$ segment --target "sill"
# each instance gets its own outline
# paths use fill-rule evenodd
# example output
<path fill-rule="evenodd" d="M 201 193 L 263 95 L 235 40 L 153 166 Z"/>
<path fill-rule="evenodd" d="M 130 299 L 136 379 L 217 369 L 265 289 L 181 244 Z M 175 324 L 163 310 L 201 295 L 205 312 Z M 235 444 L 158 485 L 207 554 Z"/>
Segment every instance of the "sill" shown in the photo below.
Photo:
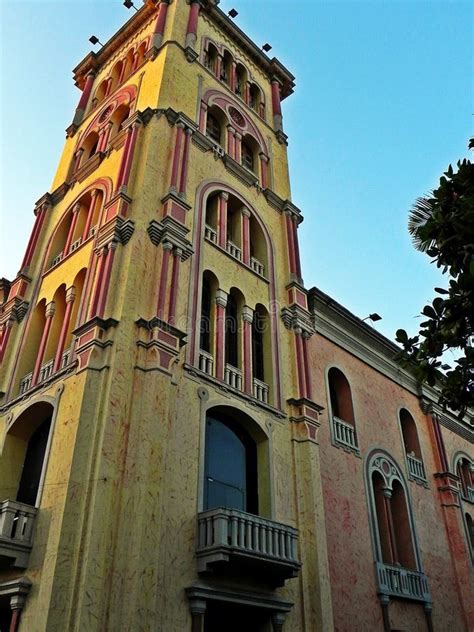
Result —
<path fill-rule="evenodd" d="M 258 184 L 259 180 L 257 175 L 246 167 L 240 164 L 228 155 L 228 154 L 224 154 L 223 159 L 224 164 L 227 170 L 229 171 L 242 182 L 247 186 L 255 186 Z"/>
<path fill-rule="evenodd" d="M 210 244 L 233 261 L 241 265 L 245 269 L 254 275 L 259 279 L 262 280 L 268 284 L 270 283 L 269 279 L 255 271 L 252 267 L 245 263 L 241 260 L 231 255 L 228 251 L 224 249 L 215 242 L 208 238 L 204 237 L 205 242 Z"/>
<path fill-rule="evenodd" d="M 105 153 L 101 152 L 97 152 L 84 163 L 78 170 L 73 173 L 71 178 L 70 185 L 72 185 L 77 182 L 81 182 L 92 173 L 93 173 L 100 164 L 105 157 Z"/>
<path fill-rule="evenodd" d="M 359 458 L 361 458 L 361 455 L 360 450 L 358 446 L 352 447 L 349 446 L 340 442 L 335 439 L 332 439 L 332 445 L 337 448 L 340 449 L 349 454 L 353 454 Z"/>
<path fill-rule="evenodd" d="M 53 264 L 48 268 L 46 269 L 41 278 L 43 279 L 51 272 L 59 267 L 63 262 L 68 260 L 74 255 L 82 249 L 88 243 L 96 237 L 96 233 L 91 235 L 84 241 L 74 250 L 69 252 L 68 254 L 55 264 Z"/>
<path fill-rule="evenodd" d="M 419 486 L 424 488 L 429 489 L 429 486 L 427 480 L 416 476 L 412 474 L 408 474 L 408 479 L 413 482 Z"/>
<path fill-rule="evenodd" d="M 287 416 L 285 412 L 279 409 L 274 407 L 270 404 L 266 404 L 260 400 L 249 394 L 229 386 L 227 383 L 207 374 L 196 367 L 185 363 L 184 365 L 184 369 L 189 376 L 195 377 L 224 391 L 236 396 L 240 399 L 247 402 L 252 406 L 260 408 L 266 412 L 270 413 L 280 419 L 284 419 Z"/>

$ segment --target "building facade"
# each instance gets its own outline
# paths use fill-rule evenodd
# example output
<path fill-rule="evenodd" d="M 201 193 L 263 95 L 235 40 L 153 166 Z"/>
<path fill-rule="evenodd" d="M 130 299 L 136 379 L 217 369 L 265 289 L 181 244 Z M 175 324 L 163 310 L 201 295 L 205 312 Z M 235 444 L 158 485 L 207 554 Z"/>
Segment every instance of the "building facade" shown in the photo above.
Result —
<path fill-rule="evenodd" d="M 36 204 L 33 230 L 17 278 L 1 284 L 0 463 L 0 632 L 126 631 L 201 632 L 230 631 L 469 630 L 474 626 L 472 573 L 474 500 L 472 425 L 438 410 L 434 391 L 419 392 L 411 376 L 393 362 L 394 346 L 317 289 L 304 289 L 296 234 L 303 215 L 291 201 L 281 101 L 292 94 L 295 78 L 278 60 L 269 58 L 219 9 L 217 0 L 150 0 L 96 53 L 89 54 L 73 72 L 81 95 L 51 189 Z"/>

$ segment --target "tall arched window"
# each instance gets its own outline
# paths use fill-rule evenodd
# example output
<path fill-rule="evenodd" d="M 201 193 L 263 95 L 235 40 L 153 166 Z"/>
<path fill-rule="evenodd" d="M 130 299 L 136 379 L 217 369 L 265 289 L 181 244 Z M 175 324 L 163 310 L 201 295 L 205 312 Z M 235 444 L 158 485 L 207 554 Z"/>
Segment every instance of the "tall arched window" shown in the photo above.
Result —
<path fill-rule="evenodd" d="M 216 73 L 217 59 L 218 52 L 216 47 L 212 43 L 208 43 L 207 51 L 205 53 L 204 59 L 204 63 L 205 67 L 215 74 Z"/>
<path fill-rule="evenodd" d="M 399 467 L 389 455 L 380 451 L 375 451 L 368 455 L 366 465 L 367 487 L 378 582 L 380 595 L 392 596 L 424 602 L 431 602 L 427 579 L 423 572 L 408 492 L 404 478 Z"/>
<path fill-rule="evenodd" d="M 339 369 L 332 367 L 328 373 L 328 385 L 331 410 L 333 439 L 335 443 L 352 450 L 358 451 L 358 444 L 350 385 L 343 373 Z"/>
<path fill-rule="evenodd" d="M 206 135 L 219 145 L 223 146 L 223 128 L 222 115 L 218 108 L 210 108 L 207 114 L 206 129 Z"/>
<path fill-rule="evenodd" d="M 267 404 L 270 400 L 270 395 L 272 384 L 272 369 L 271 346 L 270 325 L 268 312 L 262 304 L 257 304 L 254 311 L 252 326 L 252 360 L 253 382 L 253 396 Z"/>
<path fill-rule="evenodd" d="M 226 310 L 225 337 L 225 362 L 235 368 L 239 368 L 239 320 L 238 307 L 235 293 L 231 292 L 228 296 Z"/>
<path fill-rule="evenodd" d="M 31 506 L 37 506 L 39 490 L 45 475 L 47 456 L 53 411 L 52 405 L 41 402 L 32 406 L 22 413 L 7 432 L 0 467 L 0 479 L 2 483 L 2 488 L 7 489 L 7 497 Z"/>
<path fill-rule="evenodd" d="M 257 453 L 256 444 L 244 428 L 230 418 L 216 414 L 212 414 L 207 417 L 206 422 L 205 474 L 204 487 L 204 509 L 210 509 L 221 507 L 236 509 L 250 513 L 258 514 L 258 494 Z"/>
<path fill-rule="evenodd" d="M 244 98 L 245 94 L 245 90 L 247 82 L 247 78 L 248 74 L 245 68 L 242 64 L 237 64 L 236 71 L 236 84 L 235 88 L 236 94 L 242 98 Z"/>
<path fill-rule="evenodd" d="M 466 455 L 460 454 L 455 461 L 455 471 L 460 480 L 460 487 L 463 498 L 469 502 L 474 503 L 474 462 L 469 459 Z"/>
<path fill-rule="evenodd" d="M 474 558 L 474 522 L 470 514 L 466 512 L 465 515 L 466 524 L 468 540 L 469 543 L 471 548 L 471 554 Z"/>
<path fill-rule="evenodd" d="M 242 142 L 241 152 L 242 160 L 242 165 L 251 171 L 255 172 L 255 164 L 254 147 L 247 136 Z"/>
<path fill-rule="evenodd" d="M 416 425 L 412 415 L 405 409 L 401 409 L 399 417 L 407 463 L 408 474 L 411 479 L 425 483 L 426 477 Z"/>
<path fill-rule="evenodd" d="M 221 68 L 221 75 L 220 79 L 229 86 L 231 82 L 232 64 L 232 57 L 230 53 L 226 49 L 223 56 Z"/>

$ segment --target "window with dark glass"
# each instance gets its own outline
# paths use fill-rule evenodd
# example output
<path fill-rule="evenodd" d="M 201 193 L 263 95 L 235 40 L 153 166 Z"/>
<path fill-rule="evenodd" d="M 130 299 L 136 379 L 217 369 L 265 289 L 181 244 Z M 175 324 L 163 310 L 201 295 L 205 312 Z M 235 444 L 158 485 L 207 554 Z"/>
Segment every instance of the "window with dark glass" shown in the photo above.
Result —
<path fill-rule="evenodd" d="M 264 376 L 264 352 L 263 331 L 265 321 L 263 315 L 256 311 L 255 310 L 252 325 L 252 337 L 253 355 L 252 359 L 253 363 L 253 376 L 257 379 L 263 382 L 265 381 Z"/>
<path fill-rule="evenodd" d="M 211 349 L 210 347 L 211 335 L 210 327 L 211 315 L 211 304 L 212 296 L 210 284 L 208 279 L 205 276 L 203 280 L 202 291 L 201 313 L 200 330 L 200 348 L 204 351 L 210 353 Z"/>
<path fill-rule="evenodd" d="M 16 500 L 23 503 L 33 506 L 35 505 L 42 473 L 47 444 L 48 440 L 51 423 L 51 418 L 49 417 L 36 429 L 29 440 L 25 456 L 22 473 Z"/>
<path fill-rule="evenodd" d="M 220 144 L 221 140 L 221 127 L 219 122 L 215 116 L 209 113 L 208 112 L 207 118 L 207 122 L 206 133 L 211 139 Z"/>
<path fill-rule="evenodd" d="M 258 509 L 257 475 L 257 465 L 256 446 L 252 439 L 237 423 L 229 419 L 219 419 L 210 415 L 206 421 L 205 483 L 204 492 L 204 509 L 210 509 L 221 507 L 235 509 L 252 513 L 257 513 Z"/>
<path fill-rule="evenodd" d="M 243 142 L 242 145 L 242 165 L 248 169 L 252 171 L 254 170 L 254 156 L 252 150 L 248 144 Z"/>
<path fill-rule="evenodd" d="M 229 294 L 227 301 L 226 311 L 225 334 L 225 359 L 226 363 L 238 369 L 238 315 L 237 304 L 232 294 Z"/>

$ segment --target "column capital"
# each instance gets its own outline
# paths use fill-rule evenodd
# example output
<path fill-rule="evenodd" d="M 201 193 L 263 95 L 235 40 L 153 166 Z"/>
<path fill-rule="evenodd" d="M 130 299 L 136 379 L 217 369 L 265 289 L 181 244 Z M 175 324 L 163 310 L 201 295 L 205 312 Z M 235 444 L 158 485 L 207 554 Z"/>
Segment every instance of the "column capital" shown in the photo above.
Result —
<path fill-rule="evenodd" d="M 66 303 L 73 303 L 76 297 L 76 290 L 75 286 L 70 286 L 66 291 Z"/>
<path fill-rule="evenodd" d="M 245 322 L 252 323 L 253 321 L 254 313 L 254 309 L 246 305 L 242 308 L 242 314 L 241 312 L 242 320 Z"/>
<path fill-rule="evenodd" d="M 162 244 L 163 249 L 165 250 L 169 250 L 169 251 L 173 250 L 173 244 L 169 241 L 164 241 Z"/>
<path fill-rule="evenodd" d="M 93 199 L 95 199 L 101 190 L 97 189 L 98 188 L 94 189 L 90 192 L 92 200 Z"/>
<path fill-rule="evenodd" d="M 260 152 L 259 155 L 260 159 L 265 162 L 267 163 L 269 162 L 269 158 L 264 152 Z"/>
<path fill-rule="evenodd" d="M 227 306 L 228 297 L 228 293 L 222 289 L 218 289 L 216 292 L 216 296 L 215 300 L 217 305 L 224 308 Z"/>
<path fill-rule="evenodd" d="M 46 305 L 45 314 L 46 318 L 51 318 L 54 316 L 55 312 L 56 306 L 54 301 L 52 301 Z"/>
<path fill-rule="evenodd" d="M 72 213 L 74 214 L 78 213 L 81 209 L 82 208 L 82 204 L 78 202 L 73 206 Z"/>
<path fill-rule="evenodd" d="M 251 215 L 251 214 L 248 208 L 244 206 L 241 209 L 241 211 L 242 215 L 249 218 Z"/>
<path fill-rule="evenodd" d="M 203 599 L 191 598 L 189 601 L 189 607 L 191 614 L 196 615 L 205 614 L 207 605 L 207 601 Z"/>
<path fill-rule="evenodd" d="M 227 129 L 230 133 L 234 134 L 236 133 L 236 129 L 230 124 L 227 125 Z"/>
<path fill-rule="evenodd" d="M 383 490 L 383 496 L 386 498 L 390 499 L 392 496 L 392 490 L 387 487 L 384 487 Z"/>
<path fill-rule="evenodd" d="M 178 247 L 175 247 L 173 250 L 173 255 L 178 258 L 181 259 L 183 255 L 183 249 Z"/>
<path fill-rule="evenodd" d="M 194 132 L 193 128 L 187 127 L 185 129 L 185 134 L 188 136 L 192 136 Z"/>
<path fill-rule="evenodd" d="M 185 127 L 186 127 L 184 122 L 180 121 L 179 120 L 176 124 L 176 127 L 179 128 L 183 129 L 184 131 Z"/>
<path fill-rule="evenodd" d="M 223 191 L 222 191 L 220 192 L 219 193 L 219 197 L 224 200 L 227 201 L 229 198 L 229 194 L 227 192 Z"/>

